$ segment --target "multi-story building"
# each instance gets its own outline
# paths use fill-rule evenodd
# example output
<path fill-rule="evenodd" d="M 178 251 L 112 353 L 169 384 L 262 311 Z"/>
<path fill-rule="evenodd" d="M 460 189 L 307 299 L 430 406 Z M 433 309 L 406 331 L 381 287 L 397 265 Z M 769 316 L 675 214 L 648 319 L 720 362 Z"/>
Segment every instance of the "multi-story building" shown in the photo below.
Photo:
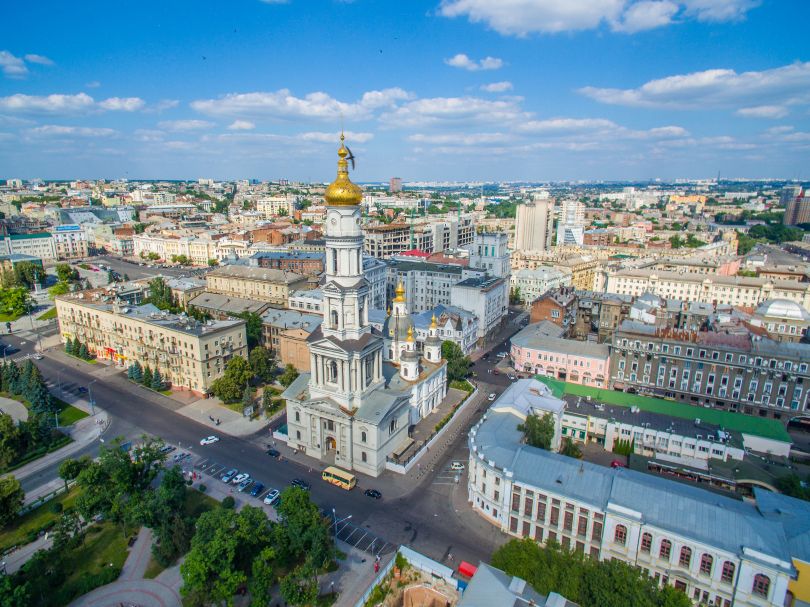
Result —
<path fill-rule="evenodd" d="M 61 260 L 80 259 L 88 256 L 88 242 L 87 235 L 80 225 L 61 225 L 56 227 L 52 231 L 53 241 L 56 252 L 56 257 Z"/>
<path fill-rule="evenodd" d="M 280 306 L 286 306 L 288 301 L 290 292 L 306 288 L 309 284 L 306 277 L 298 274 L 281 270 L 268 269 L 246 266 L 231 265 L 218 268 L 206 274 L 206 290 L 210 292 L 257 300 Z"/>
<path fill-rule="evenodd" d="M 484 276 L 484 271 L 471 272 L 460 265 L 438 264 L 420 261 L 406 261 L 401 259 L 387 260 L 387 301 L 392 300 L 397 286 L 402 283 L 405 290 L 411 313 L 419 313 L 439 305 L 451 305 L 451 289 L 453 285 L 469 276 Z M 384 305 L 378 309 L 384 309 L 388 306 Z"/>
<path fill-rule="evenodd" d="M 398 177 L 391 177 L 389 184 L 389 193 L 397 193 L 402 191 L 402 179 Z"/>
<path fill-rule="evenodd" d="M 315 289 L 291 291 L 288 300 L 288 307 L 292 310 L 303 312 L 310 314 L 317 314 L 322 315 L 323 293 L 319 287 Z"/>
<path fill-rule="evenodd" d="M 322 273 L 324 269 L 324 255 L 319 253 L 312 253 L 297 251 L 273 251 L 269 252 L 260 252 L 253 255 L 250 259 L 250 264 L 257 267 L 283 270 L 293 272 L 304 275 L 318 275 Z"/>
<path fill-rule="evenodd" d="M 432 218 L 431 222 L 412 224 L 396 223 L 366 227 L 365 232 L 364 252 L 377 258 L 387 258 L 415 249 L 428 253 L 436 253 L 465 247 L 472 244 L 475 232 L 474 216 L 464 213 L 460 217 L 453 215 Z"/>
<path fill-rule="evenodd" d="M 679 400 L 688 404 L 718 408 L 780 419 L 785 423 L 793 416 L 806 411 L 807 393 L 805 389 L 810 381 L 810 344 L 777 342 L 753 333 L 728 334 L 710 330 L 697 332 L 657 327 L 627 320 L 622 322 L 614 334 L 611 349 L 611 380 L 615 388 L 628 388 Z"/>
<path fill-rule="evenodd" d="M 291 364 L 300 372 L 310 372 L 310 358 L 307 343 L 308 338 L 321 324 L 323 320 L 322 315 L 306 314 L 297 311 L 272 309 L 265 312 L 262 316 L 262 345 L 275 353 L 282 367 Z"/>
<path fill-rule="evenodd" d="M 764 327 L 768 332 L 768 336 L 778 341 L 796 342 L 804 341 L 807 336 L 810 325 L 810 312 L 794 301 L 774 299 L 766 301 L 761 304 L 757 308 L 752 316 L 752 322 Z"/>
<path fill-rule="evenodd" d="M 519 293 L 521 300 L 528 306 L 537 299 L 550 290 L 555 290 L 562 287 L 571 285 L 571 275 L 570 271 L 548 266 L 542 266 L 535 269 L 523 269 L 512 272 L 510 279 L 510 287 Z"/>
<path fill-rule="evenodd" d="M 554 266 L 560 269 L 571 271 L 571 284 L 575 289 L 589 291 L 594 289 L 597 271 L 601 262 L 589 255 L 567 257 L 556 262 Z"/>
<path fill-rule="evenodd" d="M 143 219 L 148 219 L 152 217 L 179 219 L 184 217 L 193 215 L 199 212 L 196 206 L 192 204 L 168 204 L 164 205 L 152 205 L 140 212 Z"/>
<path fill-rule="evenodd" d="M 553 233 L 554 199 L 541 198 L 522 204 L 518 205 L 516 216 L 515 249 L 521 251 L 541 251 L 546 250 L 551 247 Z"/>
<path fill-rule="evenodd" d="M 6 255 L 21 254 L 39 258 L 44 261 L 51 261 L 56 259 L 56 251 L 52 235 L 46 232 L 24 234 L 0 235 L 0 255 Z"/>
<path fill-rule="evenodd" d="M 266 196 L 259 198 L 256 202 L 256 211 L 268 219 L 283 216 L 292 217 L 295 210 L 295 196 Z"/>
<path fill-rule="evenodd" d="M 584 204 L 575 199 L 567 199 L 562 202 L 557 230 L 557 236 L 556 243 L 558 246 L 567 245 L 575 245 L 582 246 L 584 242 L 584 229 L 585 225 L 584 216 Z"/>
<path fill-rule="evenodd" d="M 544 409 L 551 398 L 534 380 L 522 380 L 512 384 L 469 434 L 468 500 L 473 510 L 506 534 L 545 543 L 555 541 L 565 549 L 578 550 L 597 560 L 617 559 L 640 568 L 660 585 L 670 585 L 685 592 L 694 602 L 725 607 L 780 607 L 785 604 L 791 580 L 797 576 L 791 559 L 808 560 L 807 529 L 797 533 L 793 517 L 778 513 L 796 512 L 798 500 L 754 489 L 760 507 L 690 485 L 623 468 L 614 469 L 589 463 L 526 445 L 517 428 L 535 408 Z M 789 543 L 785 537 L 797 538 Z"/>
<path fill-rule="evenodd" d="M 470 246 L 469 267 L 484 270 L 494 277 L 509 277 L 511 267 L 509 251 L 507 247 L 508 243 L 508 234 L 499 232 L 483 232 L 475 234 L 471 248 Z"/>
<path fill-rule="evenodd" d="M 810 196 L 807 196 L 802 190 L 798 194 L 788 199 L 783 220 L 784 225 L 796 225 L 804 223 L 810 223 Z"/>
<path fill-rule="evenodd" d="M 364 276 L 369 285 L 370 306 L 375 309 L 384 309 L 387 299 L 388 267 L 385 261 L 363 254 L 362 262 Z"/>
<path fill-rule="evenodd" d="M 79 338 L 97 358 L 113 361 L 117 366 L 126 367 L 136 362 L 159 372 L 175 388 L 187 389 L 199 393 L 208 393 L 213 381 L 222 375 L 228 360 L 234 356 L 247 357 L 245 321 L 231 320 L 199 322 L 187 317 L 168 314 L 152 305 L 128 306 L 98 292 L 84 292 L 57 297 L 55 302 L 62 340 Z"/>
<path fill-rule="evenodd" d="M 137 256 L 146 256 L 151 253 L 158 255 L 160 259 L 169 260 L 174 256 L 185 255 L 193 265 L 207 266 L 210 259 L 221 260 L 224 256 L 218 247 L 218 241 L 205 238 L 191 237 L 174 237 L 145 234 L 137 234 L 132 237 L 133 243 L 133 254 Z"/>
<path fill-rule="evenodd" d="M 473 313 L 478 320 L 478 331 L 477 336 L 480 343 L 500 326 L 508 311 L 509 295 L 509 284 L 506 278 L 487 276 L 470 277 L 456 283 L 451 287 L 450 300 L 451 305 L 467 310 Z"/>
<path fill-rule="evenodd" d="M 657 272 L 644 269 L 626 269 L 607 273 L 603 282 L 605 292 L 636 296 L 648 292 L 670 299 L 676 299 L 688 302 L 700 302 L 714 304 L 727 304 L 735 306 L 754 307 L 769 299 L 786 299 L 798 303 L 805 308 L 810 307 L 810 283 L 798 283 L 794 281 L 772 280 L 755 277 L 723 276 L 709 276 L 668 272 Z"/>
<path fill-rule="evenodd" d="M 576 322 L 576 317 L 578 297 L 573 287 L 565 286 L 550 290 L 531 303 L 530 320 L 531 324 L 543 321 L 549 321 L 564 329 L 566 335 Z"/>

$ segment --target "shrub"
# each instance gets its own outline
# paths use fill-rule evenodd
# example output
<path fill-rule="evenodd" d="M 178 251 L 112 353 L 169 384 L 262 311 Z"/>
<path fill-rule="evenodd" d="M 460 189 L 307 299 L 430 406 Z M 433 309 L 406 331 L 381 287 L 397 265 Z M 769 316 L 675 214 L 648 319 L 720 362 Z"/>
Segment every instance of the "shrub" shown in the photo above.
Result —
<path fill-rule="evenodd" d="M 201 493 L 205 493 L 207 489 L 206 485 L 202 484 L 201 483 L 198 487 L 198 489 Z"/>
<path fill-rule="evenodd" d="M 50 511 L 55 514 L 60 514 L 63 510 L 63 506 L 61 502 L 55 502 L 50 505 Z"/>
<path fill-rule="evenodd" d="M 223 499 L 223 500 L 221 504 L 223 508 L 229 509 L 233 509 L 235 506 L 235 500 L 232 496 L 228 496 Z"/>

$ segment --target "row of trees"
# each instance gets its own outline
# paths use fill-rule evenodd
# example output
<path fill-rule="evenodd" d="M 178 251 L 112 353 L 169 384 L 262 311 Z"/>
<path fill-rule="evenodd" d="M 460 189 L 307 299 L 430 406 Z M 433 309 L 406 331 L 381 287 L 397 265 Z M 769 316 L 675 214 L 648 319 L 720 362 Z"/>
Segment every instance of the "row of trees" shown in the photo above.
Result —
<path fill-rule="evenodd" d="M 190 550 L 181 566 L 184 584 L 181 590 L 186 605 L 229 604 L 240 588 L 247 587 L 251 595 L 253 605 L 268 605 L 271 599 L 271 590 L 278 582 L 283 600 L 291 606 L 313 605 L 318 597 L 317 573 L 330 566 L 336 557 L 328 519 L 323 517 L 307 492 L 297 487 L 289 487 L 282 492 L 278 507 L 279 523 L 270 522 L 263 509 L 247 506 L 238 512 L 221 508 L 202 514 L 198 519 Z"/>
<path fill-rule="evenodd" d="M 28 290 L 33 289 L 35 285 L 44 285 L 46 275 L 41 265 L 31 262 L 25 261 L 14 264 L 11 270 L 0 272 L 0 287 L 5 289 L 22 287 Z"/>
<path fill-rule="evenodd" d="M 128 367 L 127 374 L 129 379 L 144 386 L 158 391 L 168 389 L 168 383 L 163 377 L 157 367 L 153 372 L 148 365 L 144 368 L 140 363 L 136 361 Z"/>
<path fill-rule="evenodd" d="M 300 375 L 293 365 L 288 364 L 282 372 L 278 374 L 277 361 L 272 352 L 261 346 L 257 346 L 251 350 L 247 360 L 239 356 L 235 356 L 228 361 L 222 376 L 213 382 L 211 388 L 213 394 L 227 404 L 235 403 L 245 399 L 245 394 L 249 392 L 252 397 L 253 391 L 251 386 L 254 381 L 262 383 L 271 383 L 277 379 L 283 386 L 288 386 Z"/>
<path fill-rule="evenodd" d="M 80 285 L 81 281 L 80 276 L 78 271 L 68 264 L 65 263 L 56 265 L 55 269 L 57 277 L 57 282 L 47 290 L 52 299 L 57 296 L 66 294 L 74 290 L 75 285 Z"/>
<path fill-rule="evenodd" d="M 94 359 L 95 357 L 89 350 L 86 344 L 80 341 L 78 337 L 74 339 L 67 338 L 65 345 L 65 352 L 68 354 L 88 361 Z"/>
<path fill-rule="evenodd" d="M 524 579 L 541 595 L 555 591 L 574 603 L 596 607 L 688 607 L 692 604 L 686 594 L 669 585 L 659 588 L 658 583 L 638 568 L 617 559 L 601 561 L 587 557 L 580 551 L 567 551 L 551 540 L 545 548 L 530 539 L 512 540 L 497 550 L 492 556 L 492 565 L 511 575 Z"/>

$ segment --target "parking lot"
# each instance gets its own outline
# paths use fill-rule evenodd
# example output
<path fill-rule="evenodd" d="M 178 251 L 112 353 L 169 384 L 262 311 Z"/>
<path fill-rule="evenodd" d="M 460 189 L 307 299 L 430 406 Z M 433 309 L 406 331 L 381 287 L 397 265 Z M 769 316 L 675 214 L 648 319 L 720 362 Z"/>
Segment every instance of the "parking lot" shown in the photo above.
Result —
<path fill-rule="evenodd" d="M 382 538 L 374 534 L 367 529 L 350 523 L 344 519 L 344 521 L 337 521 L 337 526 L 333 522 L 332 530 L 336 532 L 334 537 L 374 556 L 380 556 L 397 550 L 397 546 L 386 541 Z"/>

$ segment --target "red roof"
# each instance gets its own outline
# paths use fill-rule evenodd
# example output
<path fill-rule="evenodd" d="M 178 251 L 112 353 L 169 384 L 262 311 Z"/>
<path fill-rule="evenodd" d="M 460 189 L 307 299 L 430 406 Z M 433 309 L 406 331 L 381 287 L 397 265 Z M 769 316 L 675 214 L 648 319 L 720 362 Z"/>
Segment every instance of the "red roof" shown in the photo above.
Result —
<path fill-rule="evenodd" d="M 416 249 L 412 249 L 414 250 L 409 250 L 402 253 L 399 255 L 406 256 L 410 256 L 424 258 L 428 258 L 432 254 Z"/>
<path fill-rule="evenodd" d="M 477 567 L 463 560 L 459 565 L 458 571 L 460 575 L 467 577 L 473 577 L 477 570 Z"/>

